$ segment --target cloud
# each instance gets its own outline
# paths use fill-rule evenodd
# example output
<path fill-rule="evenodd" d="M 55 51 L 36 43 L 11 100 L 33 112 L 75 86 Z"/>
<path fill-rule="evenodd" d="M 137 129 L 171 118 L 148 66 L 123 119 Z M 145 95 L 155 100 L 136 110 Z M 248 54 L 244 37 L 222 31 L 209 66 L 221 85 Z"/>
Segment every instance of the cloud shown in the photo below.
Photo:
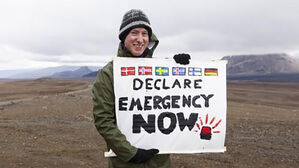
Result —
<path fill-rule="evenodd" d="M 10 0 L 1 0 L 0 5 L 0 51 L 0 56 L 2 60 L 9 55 L 5 63 L 0 63 L 2 70 L 9 62 L 11 67 L 21 64 L 16 61 L 26 59 L 41 65 L 52 64 L 105 62 L 116 55 L 118 44 L 118 31 L 123 14 L 130 9 L 135 8 L 141 9 L 148 15 L 154 32 L 161 41 L 157 50 L 158 58 L 181 52 L 192 53 L 199 58 L 203 55 L 210 59 L 216 55 L 220 57 L 227 54 L 242 54 L 276 52 L 289 52 L 298 51 L 299 41 L 299 16 L 297 12 L 299 2 L 292 0 L 241 0 L 237 1 L 229 0 L 216 0 L 212 1 L 196 0 L 184 1 L 154 0 L 146 2 L 137 0 L 121 1 L 113 0 L 107 1 L 85 0 L 28 0 L 24 1 Z"/>
<path fill-rule="evenodd" d="M 295 20 L 299 20 L 299 16 L 296 13 L 296 9 L 299 5 L 298 2 L 292 1 L 260 1 L 228 1 L 215 3 L 211 2 L 201 6 L 196 6 L 197 10 L 202 12 L 196 12 L 194 8 L 182 11 L 188 13 L 184 14 L 180 12 L 176 13 L 178 17 L 173 17 L 178 21 L 176 22 L 171 18 L 163 25 L 169 29 L 162 30 L 165 35 L 161 40 L 161 45 L 165 39 L 168 46 L 165 49 L 166 50 L 173 48 L 195 51 L 228 52 L 226 51 L 237 52 L 257 52 L 274 52 L 278 51 L 283 52 L 290 50 L 298 49 L 299 39 L 299 23 Z M 182 14 L 185 18 L 181 18 Z M 168 34 L 167 32 L 173 32 Z"/>

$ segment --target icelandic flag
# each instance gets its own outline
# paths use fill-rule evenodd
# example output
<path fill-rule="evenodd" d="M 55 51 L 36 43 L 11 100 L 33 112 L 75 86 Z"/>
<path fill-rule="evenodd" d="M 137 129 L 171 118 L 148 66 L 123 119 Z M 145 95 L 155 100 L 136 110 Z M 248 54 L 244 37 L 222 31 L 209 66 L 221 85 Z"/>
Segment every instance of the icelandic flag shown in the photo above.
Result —
<path fill-rule="evenodd" d="M 138 74 L 141 75 L 152 75 L 152 67 L 146 66 L 139 66 L 138 69 Z"/>
<path fill-rule="evenodd" d="M 175 75 L 184 76 L 186 73 L 186 68 L 184 67 L 172 67 L 172 74 Z"/>
<path fill-rule="evenodd" d="M 188 75 L 191 76 L 201 76 L 202 74 L 202 69 L 201 68 L 193 67 L 189 67 L 188 70 Z"/>
<path fill-rule="evenodd" d="M 135 75 L 135 67 L 121 67 L 121 76 L 124 76 Z"/>
<path fill-rule="evenodd" d="M 156 76 L 168 76 L 169 74 L 169 68 L 167 67 L 155 67 L 155 72 Z"/>

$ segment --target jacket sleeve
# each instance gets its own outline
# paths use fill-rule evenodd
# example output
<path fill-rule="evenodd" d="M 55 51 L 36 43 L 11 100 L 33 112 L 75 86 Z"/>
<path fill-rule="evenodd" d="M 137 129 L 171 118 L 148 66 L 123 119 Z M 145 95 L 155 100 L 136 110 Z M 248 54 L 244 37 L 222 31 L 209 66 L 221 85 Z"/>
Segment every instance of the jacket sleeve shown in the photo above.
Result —
<path fill-rule="evenodd" d="M 121 133 L 116 124 L 115 111 L 115 99 L 113 85 L 113 73 L 112 66 L 110 66 L 110 70 L 104 67 L 98 74 L 92 89 L 93 99 L 93 109 L 94 121 L 96 128 L 101 135 L 105 140 L 107 144 L 108 148 L 111 148 L 118 158 L 126 162 L 127 162 L 137 153 L 137 148 L 131 145 L 127 140 L 125 136 Z"/>

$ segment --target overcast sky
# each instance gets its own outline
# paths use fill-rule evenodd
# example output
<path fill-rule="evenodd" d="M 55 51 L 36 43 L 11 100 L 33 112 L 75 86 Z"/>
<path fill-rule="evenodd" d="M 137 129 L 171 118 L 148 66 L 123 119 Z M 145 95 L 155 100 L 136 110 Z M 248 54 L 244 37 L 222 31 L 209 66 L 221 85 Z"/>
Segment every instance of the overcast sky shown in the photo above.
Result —
<path fill-rule="evenodd" d="M 177 53 L 189 53 L 193 59 L 219 59 L 225 55 L 248 54 L 281 53 L 287 53 L 293 56 L 299 56 L 299 0 L 190 0 L 173 2 L 173 0 L 152 0 L 148 1 L 134 0 L 111 0 L 107 1 L 95 0 L 0 0 L 0 70 L 9 69 L 35 68 L 64 65 L 88 65 L 101 66 L 116 55 L 118 44 L 118 33 L 123 14 L 130 9 L 142 9 L 149 18 L 153 31 L 161 41 L 154 55 L 156 57 L 171 57 Z"/>

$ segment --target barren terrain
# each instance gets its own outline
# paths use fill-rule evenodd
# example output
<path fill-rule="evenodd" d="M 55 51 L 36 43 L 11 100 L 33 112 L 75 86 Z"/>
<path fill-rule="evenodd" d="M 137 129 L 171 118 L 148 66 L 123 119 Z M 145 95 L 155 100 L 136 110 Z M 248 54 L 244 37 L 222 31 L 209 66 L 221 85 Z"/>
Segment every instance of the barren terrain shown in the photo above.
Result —
<path fill-rule="evenodd" d="M 84 80 L 38 79 L 39 80 L 0 82 L 0 168 L 7 168 L 33 168 L 38 167 L 56 168 L 83 167 L 101 168 L 107 167 L 107 161 L 103 156 L 106 146 L 104 141 L 97 132 L 93 124 L 91 94 L 90 87 L 91 81 Z M 220 154 L 199 154 L 175 155 L 171 156 L 173 168 L 228 167 L 279 167 L 299 167 L 299 83 L 228 83 L 228 102 L 226 144 L 227 152 Z"/>

